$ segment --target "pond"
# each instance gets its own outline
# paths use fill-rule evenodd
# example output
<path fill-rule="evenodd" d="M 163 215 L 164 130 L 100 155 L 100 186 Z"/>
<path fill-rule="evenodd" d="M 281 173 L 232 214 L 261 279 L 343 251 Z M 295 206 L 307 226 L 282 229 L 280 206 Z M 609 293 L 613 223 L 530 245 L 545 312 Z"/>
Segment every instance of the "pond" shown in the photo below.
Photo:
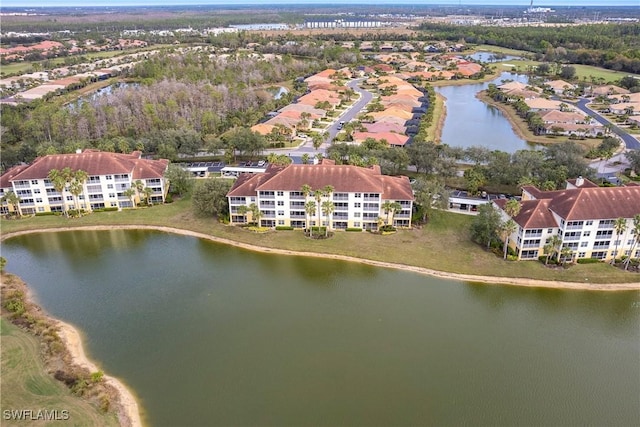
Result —
<path fill-rule="evenodd" d="M 3 242 L 3 256 L 8 259 L 7 269 L 27 280 L 38 302 L 52 315 L 74 325 L 84 334 L 86 351 L 108 373 L 123 379 L 136 394 L 148 425 L 364 425 L 638 425 L 640 313 L 638 292 L 587 292 L 535 289 L 464 283 L 347 262 L 257 253 L 193 238 L 149 231 L 78 231 L 21 236 Z"/>
<path fill-rule="evenodd" d="M 93 92 L 92 92 L 85 96 L 79 98 L 73 102 L 71 102 L 66 106 L 72 111 L 76 109 L 81 107 L 84 102 L 90 101 L 94 101 L 100 97 L 110 95 L 114 90 L 119 89 L 136 88 L 140 86 L 140 83 L 117 82 L 110 85 L 100 88 Z"/>
<path fill-rule="evenodd" d="M 523 58 L 519 56 L 501 54 L 497 54 L 493 52 L 480 51 L 473 54 L 467 56 L 476 61 L 487 62 L 494 62 L 503 61 L 518 60 Z"/>
<path fill-rule="evenodd" d="M 474 145 L 486 147 L 493 150 L 499 150 L 511 153 L 523 149 L 532 149 L 536 146 L 527 142 L 515 134 L 510 123 L 500 110 L 484 103 L 476 97 L 477 93 L 487 88 L 490 83 L 500 85 L 505 80 L 515 80 L 526 83 L 527 76 L 512 74 L 504 72 L 497 78 L 490 82 L 452 86 L 436 87 L 435 90 L 446 98 L 446 116 L 441 139 L 443 143 L 453 146 L 466 148 Z"/>

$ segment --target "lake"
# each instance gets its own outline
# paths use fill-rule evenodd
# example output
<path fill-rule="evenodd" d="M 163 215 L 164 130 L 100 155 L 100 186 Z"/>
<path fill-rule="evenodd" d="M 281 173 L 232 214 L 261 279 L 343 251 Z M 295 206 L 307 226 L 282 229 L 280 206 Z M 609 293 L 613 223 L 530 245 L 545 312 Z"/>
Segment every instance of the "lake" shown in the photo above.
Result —
<path fill-rule="evenodd" d="M 446 115 L 441 140 L 448 145 L 465 148 L 476 145 L 486 147 L 492 150 L 499 150 L 512 153 L 518 150 L 535 148 L 535 144 L 530 144 L 515 134 L 510 123 L 500 110 L 484 103 L 476 98 L 477 93 L 487 88 L 490 83 L 501 85 L 503 80 L 515 80 L 526 83 L 528 76 L 512 74 L 504 72 L 497 78 L 490 82 L 452 86 L 436 87 L 435 90 L 446 98 Z"/>
<path fill-rule="evenodd" d="M 627 426 L 640 424 L 640 347 L 640 292 L 580 292 L 466 283 L 346 262 L 256 253 L 194 238 L 157 232 L 116 230 L 45 233 L 12 238 L 2 243 L 8 271 L 20 275 L 34 291 L 36 300 L 52 315 L 76 326 L 83 335 L 87 353 L 109 374 L 123 379 L 137 396 L 148 425 L 350 425 L 587 425 Z"/>

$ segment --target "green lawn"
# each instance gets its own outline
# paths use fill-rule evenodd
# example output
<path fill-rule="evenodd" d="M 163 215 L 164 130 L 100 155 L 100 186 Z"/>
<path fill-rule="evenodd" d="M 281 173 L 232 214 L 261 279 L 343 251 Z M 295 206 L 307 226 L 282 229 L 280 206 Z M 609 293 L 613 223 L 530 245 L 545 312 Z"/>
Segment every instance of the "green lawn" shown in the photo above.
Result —
<path fill-rule="evenodd" d="M 402 230 L 393 235 L 383 236 L 367 233 L 336 232 L 333 238 L 325 240 L 309 240 L 299 231 L 274 231 L 262 234 L 257 234 L 238 227 L 224 225 L 213 219 L 196 217 L 192 214 L 189 200 L 181 200 L 172 204 L 143 209 L 94 213 L 79 219 L 68 219 L 56 216 L 33 217 L 20 220 L 2 220 L 1 224 L 3 233 L 30 229 L 101 225 L 155 225 L 181 228 L 245 243 L 266 247 L 306 252 L 336 254 L 465 274 L 580 282 L 587 280 L 593 283 L 620 283 L 637 282 L 640 278 L 635 274 L 623 272 L 606 264 L 594 264 L 576 265 L 564 270 L 551 270 L 536 262 L 507 262 L 470 241 L 468 230 L 473 217 L 454 213 L 438 212 L 427 226 L 421 229 Z"/>
<path fill-rule="evenodd" d="M 56 380 L 46 372 L 40 356 L 40 343 L 38 339 L 15 326 L 5 319 L 0 317 L 0 334 L 2 343 L 1 354 L 1 374 L 0 378 L 1 396 L 0 401 L 3 412 L 3 425 L 10 426 L 67 426 L 72 425 L 117 426 L 118 422 L 114 415 L 105 415 L 85 401 L 75 396 L 60 382 Z M 63 410 L 68 411 L 68 420 L 48 421 L 7 421 L 5 411 L 26 409 L 37 410 L 57 411 L 61 418 Z"/>

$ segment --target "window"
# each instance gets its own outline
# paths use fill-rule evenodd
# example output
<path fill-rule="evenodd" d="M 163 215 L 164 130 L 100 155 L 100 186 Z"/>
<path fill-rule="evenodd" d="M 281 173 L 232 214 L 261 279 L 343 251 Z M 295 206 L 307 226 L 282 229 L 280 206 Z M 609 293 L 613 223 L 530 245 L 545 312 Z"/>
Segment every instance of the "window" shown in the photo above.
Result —
<path fill-rule="evenodd" d="M 359 222 L 354 222 L 354 227 L 361 227 L 361 223 Z"/>
<path fill-rule="evenodd" d="M 66 196 L 66 200 L 69 201 L 73 201 L 73 196 Z"/>
<path fill-rule="evenodd" d="M 42 203 L 43 201 L 43 199 L 41 198 L 37 198 L 35 199 L 36 203 Z"/>
<path fill-rule="evenodd" d="M 276 213 L 280 216 L 283 216 L 284 215 L 284 211 L 280 210 Z"/>
<path fill-rule="evenodd" d="M 586 257 L 586 253 L 584 252 L 579 252 L 577 257 L 580 258 L 584 258 Z"/>
<path fill-rule="evenodd" d="M 38 181 L 36 180 L 31 180 L 31 184 L 33 185 L 37 185 L 38 183 Z"/>
<path fill-rule="evenodd" d="M 591 257 L 593 259 L 604 259 L 606 256 L 607 251 L 599 251 L 597 252 L 592 252 Z"/>
<path fill-rule="evenodd" d="M 547 231 L 548 235 L 549 234 L 553 233 L 553 229 L 551 228 L 550 227 Z"/>
<path fill-rule="evenodd" d="M 33 190 L 33 193 L 36 194 L 40 194 L 41 192 L 41 190 L 37 188 Z"/>
<path fill-rule="evenodd" d="M 593 225 L 593 221 L 591 220 L 587 220 L 589 221 L 586 221 L 585 225 L 587 226 L 591 226 Z"/>
<path fill-rule="evenodd" d="M 355 212 L 354 215 L 354 217 L 359 218 L 361 217 L 361 213 L 359 212 Z"/>
<path fill-rule="evenodd" d="M 354 197 L 357 198 L 361 198 L 362 196 L 362 194 L 360 193 L 355 193 Z"/>
<path fill-rule="evenodd" d="M 284 206 L 284 201 L 277 201 L 277 205 L 280 206 Z"/>
<path fill-rule="evenodd" d="M 580 247 L 586 247 L 588 246 L 588 242 L 581 242 Z"/>
<path fill-rule="evenodd" d="M 98 176 L 90 176 L 88 181 L 91 183 L 100 183 L 100 177 Z"/>
<path fill-rule="evenodd" d="M 284 196 L 284 192 L 282 191 L 277 191 L 277 196 Z"/>
<path fill-rule="evenodd" d="M 114 187 L 114 185 L 112 184 L 108 184 L 107 187 L 107 189 L 113 189 Z"/>
<path fill-rule="evenodd" d="M 109 193 L 108 196 L 109 198 L 113 198 L 117 195 L 114 193 Z"/>
<path fill-rule="evenodd" d="M 113 176 L 111 175 L 106 175 L 106 180 L 112 180 L 113 178 Z"/>
<path fill-rule="evenodd" d="M 583 237 L 589 237 L 590 235 L 590 231 L 586 231 L 583 233 Z"/>
<path fill-rule="evenodd" d="M 117 202 L 110 202 L 110 206 L 113 207 L 117 207 Z"/>
<path fill-rule="evenodd" d="M 361 204 L 360 202 L 356 202 L 355 204 L 354 202 L 354 207 L 357 208 L 361 208 Z"/>
<path fill-rule="evenodd" d="M 44 212 L 44 207 L 38 207 L 38 212 Z"/>
<path fill-rule="evenodd" d="M 285 221 L 283 220 L 278 220 L 278 225 L 285 225 Z"/>

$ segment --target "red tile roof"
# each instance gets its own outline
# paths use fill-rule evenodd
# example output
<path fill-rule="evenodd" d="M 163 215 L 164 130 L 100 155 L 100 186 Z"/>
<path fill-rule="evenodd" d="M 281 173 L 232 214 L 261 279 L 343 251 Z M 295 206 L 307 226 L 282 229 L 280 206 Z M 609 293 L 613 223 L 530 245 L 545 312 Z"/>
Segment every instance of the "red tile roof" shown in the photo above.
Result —
<path fill-rule="evenodd" d="M 640 186 L 630 187 L 592 187 L 590 181 L 586 180 L 582 187 L 553 191 L 543 191 L 531 186 L 526 186 L 522 189 L 535 199 L 523 201 L 521 211 L 514 219 L 518 224 L 525 228 L 557 227 L 558 225 L 552 214 L 553 213 L 567 221 L 586 220 L 615 219 L 620 217 L 625 218 L 630 218 L 640 213 Z M 494 202 L 502 209 L 506 203 L 504 199 Z"/>
<path fill-rule="evenodd" d="M 11 168 L 6 171 L 0 178 L 0 188 L 12 188 L 11 182 L 15 176 L 21 172 L 29 166 L 27 165 L 19 165 Z"/>
<path fill-rule="evenodd" d="M 29 166 L 15 176 L 12 180 L 45 179 L 48 175 L 49 171 L 53 169 L 61 169 L 68 167 L 74 170 L 84 170 L 89 176 L 99 175 L 131 173 L 134 179 L 161 178 L 168 165 L 168 160 L 152 160 L 142 159 L 139 152 L 125 154 L 88 150 L 81 153 L 48 155 L 37 159 Z"/>
<path fill-rule="evenodd" d="M 264 174 L 256 174 L 252 175 L 244 174 L 238 179 L 227 196 L 256 196 L 257 191 L 299 191 L 304 184 L 309 185 L 313 189 L 321 189 L 328 185 L 334 186 L 334 192 L 361 192 L 382 193 L 383 199 L 406 200 L 414 200 L 408 177 L 392 177 L 381 175 L 378 168 L 368 168 L 346 165 L 337 165 L 323 162 L 317 165 L 304 165 L 294 164 L 288 165 L 283 168 L 268 168 Z"/>

